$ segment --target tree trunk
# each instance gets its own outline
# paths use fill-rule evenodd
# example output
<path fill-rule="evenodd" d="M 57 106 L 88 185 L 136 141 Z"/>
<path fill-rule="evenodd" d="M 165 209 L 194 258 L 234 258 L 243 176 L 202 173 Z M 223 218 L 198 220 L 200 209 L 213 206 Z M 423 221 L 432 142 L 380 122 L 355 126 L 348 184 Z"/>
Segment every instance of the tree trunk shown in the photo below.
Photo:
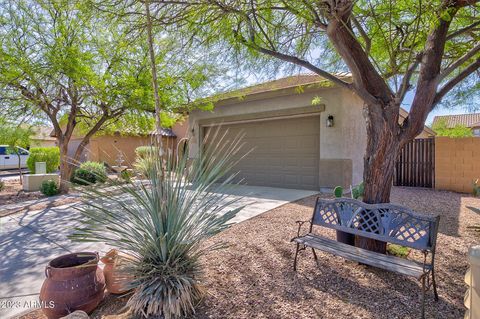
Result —
<path fill-rule="evenodd" d="M 78 146 L 76 151 L 75 152 L 73 157 L 72 162 L 74 165 L 79 165 L 79 164 L 81 161 L 81 156 L 83 152 L 87 146 L 90 142 L 90 138 L 85 137 L 80 143 Z"/>
<path fill-rule="evenodd" d="M 390 200 L 390 194 L 393 183 L 394 166 L 400 146 L 398 131 L 398 116 L 393 113 L 381 112 L 375 113 L 371 112 L 367 117 L 367 147 L 364 159 L 364 192 L 363 201 L 366 203 L 388 203 Z M 386 244 L 387 243 L 358 236 L 356 237 L 355 246 L 382 253 L 386 253 Z M 393 105 L 392 109 L 396 108 Z"/>
<path fill-rule="evenodd" d="M 23 177 L 21 165 L 21 157 L 19 152 L 16 153 L 18 160 L 18 168 L 19 174 L 20 184 L 23 185 Z"/>
<path fill-rule="evenodd" d="M 65 143 L 65 141 L 59 141 L 60 157 L 60 182 L 59 189 L 60 193 L 67 193 L 69 189 L 69 184 L 72 172 L 72 166 L 68 157 L 68 143 Z"/>

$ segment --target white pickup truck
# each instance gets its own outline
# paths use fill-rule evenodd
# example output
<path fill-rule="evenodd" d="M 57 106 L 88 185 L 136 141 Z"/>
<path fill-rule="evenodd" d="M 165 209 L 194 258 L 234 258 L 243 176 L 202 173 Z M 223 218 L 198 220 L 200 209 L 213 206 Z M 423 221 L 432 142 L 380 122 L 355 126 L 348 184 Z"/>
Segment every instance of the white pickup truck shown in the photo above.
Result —
<path fill-rule="evenodd" d="M 18 168 L 19 160 L 17 154 L 10 149 L 7 145 L 0 145 L 0 170 L 14 169 Z M 20 168 L 27 168 L 26 162 L 29 156 L 29 152 L 23 148 L 17 147 L 20 155 Z"/>

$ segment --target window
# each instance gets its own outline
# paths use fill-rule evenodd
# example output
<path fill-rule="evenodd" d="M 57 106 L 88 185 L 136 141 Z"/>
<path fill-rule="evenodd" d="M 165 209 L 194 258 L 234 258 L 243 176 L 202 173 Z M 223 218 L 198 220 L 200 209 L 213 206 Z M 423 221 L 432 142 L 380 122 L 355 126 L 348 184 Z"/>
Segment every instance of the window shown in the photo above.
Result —
<path fill-rule="evenodd" d="M 6 155 L 7 153 L 7 147 L 3 146 L 0 146 L 0 155 Z"/>
<path fill-rule="evenodd" d="M 18 148 L 18 151 L 19 155 L 29 155 L 29 152 L 26 150 L 22 148 Z"/>

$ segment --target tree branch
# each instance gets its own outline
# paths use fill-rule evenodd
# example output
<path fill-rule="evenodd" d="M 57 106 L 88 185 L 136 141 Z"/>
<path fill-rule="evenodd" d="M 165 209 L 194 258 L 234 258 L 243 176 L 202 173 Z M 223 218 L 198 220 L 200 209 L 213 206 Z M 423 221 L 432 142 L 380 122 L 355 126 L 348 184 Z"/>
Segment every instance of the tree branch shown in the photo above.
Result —
<path fill-rule="evenodd" d="M 480 44 L 478 44 L 456 61 L 451 64 L 451 65 L 447 67 L 440 73 L 438 77 L 438 81 L 439 83 L 443 80 L 450 74 L 466 62 L 471 58 L 475 56 L 479 51 L 480 53 Z"/>
<path fill-rule="evenodd" d="M 411 86 L 410 83 L 411 78 L 419 65 L 421 61 L 423 54 L 424 53 L 419 53 L 413 62 L 407 70 L 402 80 L 401 86 L 396 94 L 397 101 L 400 103 L 404 98 Z"/>
<path fill-rule="evenodd" d="M 353 23 L 357 29 L 364 40 L 365 42 L 365 51 L 368 56 L 370 54 L 371 44 L 371 40 L 367 33 L 365 31 L 360 23 L 356 18 L 356 17 L 352 15 L 351 19 Z"/>
<path fill-rule="evenodd" d="M 457 75 L 445 84 L 436 94 L 432 105 L 432 110 L 435 105 L 439 103 L 443 97 L 459 83 L 474 72 L 480 68 L 480 58 L 477 58 L 477 60 L 473 62 L 469 65 Z"/>
<path fill-rule="evenodd" d="M 455 31 L 451 33 L 447 36 L 447 41 L 473 29 L 478 26 L 480 26 L 480 20 L 476 22 L 475 22 L 468 26 Z"/>

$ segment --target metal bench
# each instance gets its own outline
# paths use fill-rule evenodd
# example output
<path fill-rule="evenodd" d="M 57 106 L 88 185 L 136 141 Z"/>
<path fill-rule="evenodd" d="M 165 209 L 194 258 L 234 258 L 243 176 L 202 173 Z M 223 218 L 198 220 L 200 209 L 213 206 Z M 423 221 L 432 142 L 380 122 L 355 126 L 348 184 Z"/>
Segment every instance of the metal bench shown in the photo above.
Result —
<path fill-rule="evenodd" d="M 298 235 L 291 240 L 296 243 L 296 249 L 294 263 L 294 270 L 297 271 L 297 262 L 298 252 L 310 246 L 316 263 L 318 259 L 315 249 L 340 256 L 346 259 L 405 275 L 414 277 L 421 281 L 422 287 L 421 314 L 424 319 L 425 293 L 433 285 L 435 300 L 438 301 L 434 270 L 435 250 L 439 220 L 439 216 L 433 217 L 418 214 L 405 207 L 389 204 L 368 204 L 352 199 L 343 198 L 332 200 L 322 200 L 318 198 L 310 221 L 298 221 Z M 313 226 L 321 226 L 355 235 L 408 247 L 422 251 L 423 255 L 423 263 L 393 256 L 374 252 L 342 243 L 313 233 Z M 310 223 L 309 232 L 304 235 L 300 234 L 302 227 L 305 223 Z"/>

